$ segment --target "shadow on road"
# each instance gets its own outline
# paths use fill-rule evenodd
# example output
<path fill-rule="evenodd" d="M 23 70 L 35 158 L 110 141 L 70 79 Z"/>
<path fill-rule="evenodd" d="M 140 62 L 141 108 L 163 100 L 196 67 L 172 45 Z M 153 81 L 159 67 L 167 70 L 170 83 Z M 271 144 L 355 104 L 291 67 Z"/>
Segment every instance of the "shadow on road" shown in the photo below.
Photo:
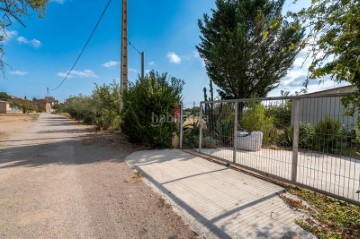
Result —
<path fill-rule="evenodd" d="M 51 140 L 59 140 L 59 138 L 42 138 L 39 142 L 39 139 L 30 139 L 7 141 L 9 143 L 16 144 L 16 146 L 12 146 L 5 148 L 0 148 L 0 168 L 6 168 L 26 166 L 27 167 L 37 167 L 52 164 L 60 164 L 64 165 L 77 164 L 88 164 L 106 161 L 122 162 L 126 156 L 135 150 L 135 146 L 128 144 L 115 144 L 108 139 L 112 136 L 105 136 L 93 137 L 83 136 L 81 137 L 61 137 L 59 142 L 46 143 Z M 108 147 L 112 145 L 118 147 Z"/>

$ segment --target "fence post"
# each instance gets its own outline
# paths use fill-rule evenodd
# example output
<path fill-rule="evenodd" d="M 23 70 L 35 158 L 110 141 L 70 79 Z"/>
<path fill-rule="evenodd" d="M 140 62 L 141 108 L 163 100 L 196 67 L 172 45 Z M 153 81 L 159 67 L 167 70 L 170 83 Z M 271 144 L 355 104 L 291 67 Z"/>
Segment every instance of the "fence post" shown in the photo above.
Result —
<path fill-rule="evenodd" d="M 233 144 L 233 163 L 236 163 L 236 153 L 237 139 L 237 135 L 238 119 L 238 102 L 235 102 L 235 114 L 234 127 Z"/>
<path fill-rule="evenodd" d="M 294 101 L 293 99 L 293 108 L 292 106 L 293 114 L 293 149 L 292 164 L 291 181 L 296 184 L 297 178 L 298 158 L 298 154 L 299 134 L 299 105 L 300 101 L 299 99 L 295 99 Z"/>
<path fill-rule="evenodd" d="M 183 118 L 183 104 L 180 104 L 180 149 L 183 149 L 183 123 L 184 125 Z"/>
<path fill-rule="evenodd" d="M 202 146 L 202 135 L 203 131 L 202 133 L 203 125 L 203 113 L 202 106 L 203 108 L 203 104 L 201 101 L 200 105 L 200 109 L 199 124 L 200 129 L 199 127 L 199 152 L 201 152 Z"/>

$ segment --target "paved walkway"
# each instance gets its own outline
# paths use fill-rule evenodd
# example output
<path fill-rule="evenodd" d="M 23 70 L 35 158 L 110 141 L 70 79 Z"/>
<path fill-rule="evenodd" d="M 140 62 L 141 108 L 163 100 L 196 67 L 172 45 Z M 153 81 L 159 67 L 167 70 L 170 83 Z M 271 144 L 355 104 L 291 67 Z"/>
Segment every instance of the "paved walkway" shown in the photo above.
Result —
<path fill-rule="evenodd" d="M 360 202 L 360 196 L 357 192 L 360 188 L 360 160 L 350 157 L 322 154 L 309 151 L 310 152 L 299 152 L 298 159 L 297 182 L 301 184 L 305 185 L 359 202 Z M 292 162 L 292 151 L 280 149 L 268 149 L 264 148 L 256 152 L 236 150 L 236 163 L 245 166 L 289 180 L 291 180 Z M 218 148 L 216 149 L 202 149 L 202 152 L 214 156 L 233 162 L 233 149 Z"/>
<path fill-rule="evenodd" d="M 314 238 L 311 234 L 300 228 L 294 221 L 299 216 L 284 203 L 277 195 L 285 190 L 278 186 L 251 176 L 208 161 L 192 155 L 176 150 L 155 150 L 137 152 L 130 155 L 125 159 L 131 166 L 143 172 L 155 190 L 158 190 L 173 202 L 190 223 L 208 238 Z"/>

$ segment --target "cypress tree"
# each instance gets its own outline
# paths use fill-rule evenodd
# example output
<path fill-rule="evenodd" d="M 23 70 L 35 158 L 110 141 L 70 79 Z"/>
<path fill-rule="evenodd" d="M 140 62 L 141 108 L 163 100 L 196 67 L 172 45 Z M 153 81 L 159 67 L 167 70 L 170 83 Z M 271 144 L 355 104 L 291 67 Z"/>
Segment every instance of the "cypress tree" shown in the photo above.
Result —
<path fill-rule="evenodd" d="M 270 0 L 216 0 L 216 9 L 212 11 L 212 16 L 205 14 L 202 19 L 198 22 L 201 33 L 200 37 L 201 41 L 197 48 L 201 57 L 204 59 L 208 76 L 219 88 L 219 95 L 224 99 L 259 97 L 264 97 L 270 91 L 278 86 L 281 79 L 286 75 L 288 70 L 292 65 L 296 56 L 301 49 L 301 41 L 304 35 L 304 30 L 297 20 L 287 20 L 281 13 L 283 5 L 285 0 L 272 1 Z"/>

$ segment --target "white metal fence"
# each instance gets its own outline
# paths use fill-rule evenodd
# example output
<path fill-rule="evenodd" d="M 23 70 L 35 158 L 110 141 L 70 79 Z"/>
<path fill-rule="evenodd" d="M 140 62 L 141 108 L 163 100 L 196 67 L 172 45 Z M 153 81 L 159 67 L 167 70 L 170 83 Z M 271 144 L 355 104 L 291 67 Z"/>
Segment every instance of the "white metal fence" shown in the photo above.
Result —
<path fill-rule="evenodd" d="M 286 181 L 324 193 L 353 203 L 360 204 L 360 148 L 360 144 L 356 135 L 356 123 L 359 117 L 359 113 L 349 116 L 341 101 L 345 95 L 341 94 L 336 95 L 287 97 L 201 102 L 198 120 L 199 126 L 199 152 L 208 155 L 232 162 L 246 168 L 281 180 Z"/>

